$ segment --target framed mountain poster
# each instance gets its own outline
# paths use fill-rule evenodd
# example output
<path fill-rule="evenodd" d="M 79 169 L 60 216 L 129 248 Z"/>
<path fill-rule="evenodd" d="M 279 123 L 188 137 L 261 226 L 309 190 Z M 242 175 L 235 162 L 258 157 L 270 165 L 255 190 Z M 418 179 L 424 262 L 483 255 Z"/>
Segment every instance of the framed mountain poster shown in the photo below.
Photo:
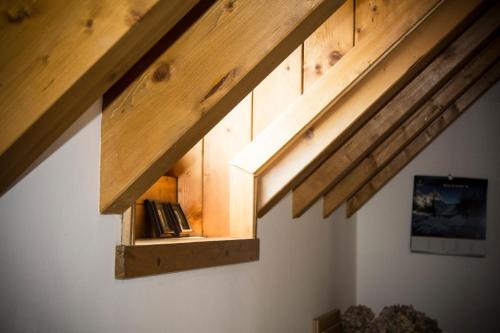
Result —
<path fill-rule="evenodd" d="M 414 176 L 414 184 L 411 225 L 411 252 L 418 252 L 453 255 L 474 256 L 480 257 L 485 256 L 486 248 L 486 215 L 487 193 L 487 179 L 481 179 L 429 176 Z"/>

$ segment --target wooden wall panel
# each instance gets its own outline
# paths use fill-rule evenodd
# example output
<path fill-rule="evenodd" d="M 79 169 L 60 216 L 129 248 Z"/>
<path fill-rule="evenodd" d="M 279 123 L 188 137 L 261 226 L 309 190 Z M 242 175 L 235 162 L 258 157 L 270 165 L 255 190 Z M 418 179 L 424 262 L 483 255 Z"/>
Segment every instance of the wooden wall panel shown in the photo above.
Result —
<path fill-rule="evenodd" d="M 192 236 L 200 236 L 203 232 L 202 216 L 203 204 L 202 194 L 203 184 L 203 178 L 202 174 L 203 170 L 203 142 L 200 141 L 178 161 L 168 173 L 170 175 L 177 177 L 178 200 L 187 218 L 191 224 L 193 229 Z"/>
<path fill-rule="evenodd" d="M 238 152 L 247 144 L 251 141 L 251 94 L 249 94 L 220 122 L 205 136 L 204 141 L 203 188 L 203 219 L 204 229 L 203 231 L 205 236 L 228 236 L 230 231 L 229 210 L 229 162 L 234 156 Z"/>
<path fill-rule="evenodd" d="M 356 45 L 360 41 L 372 31 L 375 30 L 378 25 L 383 24 L 385 20 L 390 14 L 393 11 L 403 2 L 408 1 L 419 1 L 417 0 L 355 0 L 355 41 Z"/>
<path fill-rule="evenodd" d="M 290 103 L 300 96 L 302 89 L 302 45 L 293 52 L 254 89 L 253 93 L 252 114 L 253 112 L 252 137 L 255 137 L 282 112 L 288 107 Z"/>
<path fill-rule="evenodd" d="M 304 91 L 311 87 L 319 78 L 323 76 L 328 69 L 333 66 L 353 47 L 354 11 L 354 0 L 348 0 L 315 31 L 304 43 L 303 83 Z"/>

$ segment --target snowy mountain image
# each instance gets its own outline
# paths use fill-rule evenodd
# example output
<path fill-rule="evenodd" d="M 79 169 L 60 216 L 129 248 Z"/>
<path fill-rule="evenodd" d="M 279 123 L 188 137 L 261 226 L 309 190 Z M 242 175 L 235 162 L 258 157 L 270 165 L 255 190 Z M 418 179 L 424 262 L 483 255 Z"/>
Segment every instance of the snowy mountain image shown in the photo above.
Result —
<path fill-rule="evenodd" d="M 485 239 L 486 227 L 486 197 L 487 181 L 481 179 L 459 178 L 450 179 L 445 177 L 415 176 L 412 215 L 412 236 L 438 237 L 472 239 Z"/>

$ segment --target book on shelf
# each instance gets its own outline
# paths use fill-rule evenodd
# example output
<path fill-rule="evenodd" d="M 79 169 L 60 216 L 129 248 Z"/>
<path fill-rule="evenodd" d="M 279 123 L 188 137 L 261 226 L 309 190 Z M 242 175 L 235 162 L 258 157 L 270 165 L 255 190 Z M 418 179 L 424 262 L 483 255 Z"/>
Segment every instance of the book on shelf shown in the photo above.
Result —
<path fill-rule="evenodd" d="M 160 222 L 154 201 L 149 200 L 145 200 L 144 203 L 146 210 L 148 219 L 153 227 L 154 233 L 156 237 L 161 237 L 162 235 L 162 230 L 160 224 Z"/>
<path fill-rule="evenodd" d="M 192 230 L 191 226 L 184 213 L 179 203 L 168 203 L 170 202 L 163 203 L 152 200 L 145 200 L 144 202 L 146 209 L 148 219 L 153 227 L 155 236 L 158 237 L 175 237 L 188 236 Z"/>

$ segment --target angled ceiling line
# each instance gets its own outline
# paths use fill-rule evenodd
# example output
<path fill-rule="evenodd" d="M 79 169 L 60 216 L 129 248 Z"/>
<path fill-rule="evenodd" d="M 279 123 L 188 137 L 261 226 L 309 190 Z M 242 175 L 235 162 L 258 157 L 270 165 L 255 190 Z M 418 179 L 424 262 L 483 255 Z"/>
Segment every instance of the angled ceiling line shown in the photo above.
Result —
<path fill-rule="evenodd" d="M 332 154 L 313 172 L 293 190 L 293 216 L 297 217 L 301 215 L 317 200 L 338 182 L 406 119 L 412 115 L 428 98 L 432 94 L 449 80 L 450 76 L 457 72 L 480 48 L 498 32 L 500 24 L 497 17 L 500 13 L 498 7 L 491 10 L 473 24 L 437 57 L 417 76 L 408 84 L 336 151 Z"/>

